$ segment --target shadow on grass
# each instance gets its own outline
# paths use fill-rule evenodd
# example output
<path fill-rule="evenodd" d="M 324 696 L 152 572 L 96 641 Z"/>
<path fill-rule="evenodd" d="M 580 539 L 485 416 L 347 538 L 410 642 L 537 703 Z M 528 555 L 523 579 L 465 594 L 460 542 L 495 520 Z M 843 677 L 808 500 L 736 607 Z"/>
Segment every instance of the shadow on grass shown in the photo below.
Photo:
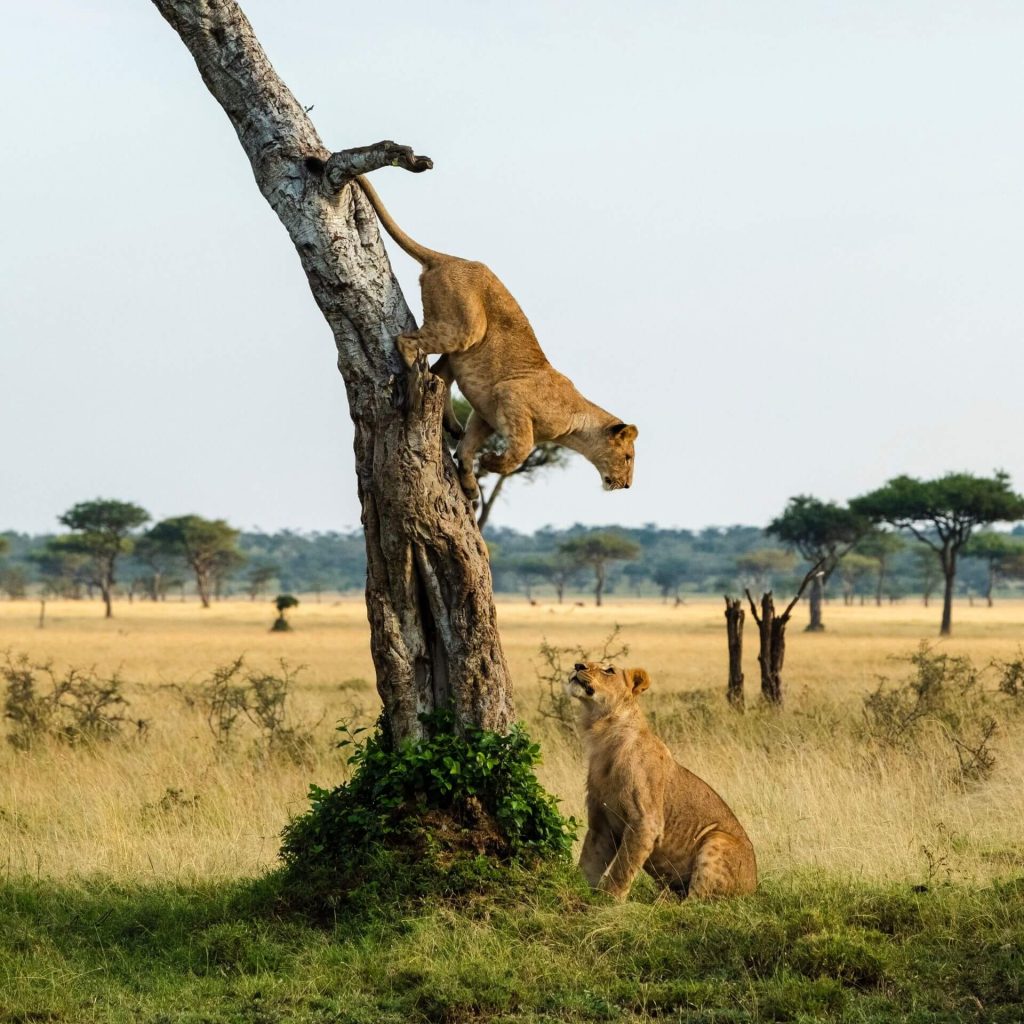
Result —
<path fill-rule="evenodd" d="M 414 904 L 362 903 L 340 908 L 329 922 L 285 910 L 280 878 L 190 885 L 10 880 L 0 886 L 0 1021 L 146 1021 L 158 1024 L 321 1022 L 680 1020 L 689 1021 L 890 1020 L 1017 1022 L 1024 1018 L 1024 879 L 979 889 L 949 886 L 918 894 L 906 887 L 857 885 L 814 876 L 771 880 L 753 897 L 708 905 L 663 898 L 646 882 L 625 906 L 588 893 L 570 870 L 514 871 L 506 886 L 452 900 L 439 895 Z"/>

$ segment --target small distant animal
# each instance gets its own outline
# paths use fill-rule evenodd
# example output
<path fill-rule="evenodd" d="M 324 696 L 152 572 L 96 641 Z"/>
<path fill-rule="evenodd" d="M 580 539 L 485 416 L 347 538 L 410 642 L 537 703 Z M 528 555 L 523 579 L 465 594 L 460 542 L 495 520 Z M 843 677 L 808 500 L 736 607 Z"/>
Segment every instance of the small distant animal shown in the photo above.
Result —
<path fill-rule="evenodd" d="M 599 662 L 577 663 L 566 687 L 567 694 L 580 702 L 580 722 L 588 756 L 587 801 L 588 826 L 579 865 L 589 884 L 623 900 L 641 869 L 681 895 L 699 897 L 725 896 L 753 892 L 758 879 L 753 845 L 731 809 L 709 785 L 675 761 L 666 745 L 650 730 L 637 699 L 651 685 L 648 673 L 642 668 L 621 669 Z"/>
<path fill-rule="evenodd" d="M 407 366 L 412 367 L 420 356 L 441 354 L 431 370 L 444 379 L 450 391 L 444 425 L 459 440 L 456 455 L 462 487 L 471 500 L 479 502 L 479 489 L 474 469 L 476 456 L 489 437 L 496 432 L 506 439 L 503 453 L 487 452 L 480 459 L 480 472 L 511 473 L 524 462 L 538 442 L 550 441 L 582 453 L 598 470 L 606 491 L 632 486 L 637 429 L 583 397 L 569 379 L 554 369 L 546 358 L 523 311 L 504 285 L 484 264 L 436 252 L 415 242 L 397 225 L 371 184 L 363 177 L 356 178 L 385 229 L 395 242 L 421 265 L 422 327 L 398 336 L 395 342 Z M 474 410 L 463 430 L 451 407 L 450 390 L 454 380 Z"/>

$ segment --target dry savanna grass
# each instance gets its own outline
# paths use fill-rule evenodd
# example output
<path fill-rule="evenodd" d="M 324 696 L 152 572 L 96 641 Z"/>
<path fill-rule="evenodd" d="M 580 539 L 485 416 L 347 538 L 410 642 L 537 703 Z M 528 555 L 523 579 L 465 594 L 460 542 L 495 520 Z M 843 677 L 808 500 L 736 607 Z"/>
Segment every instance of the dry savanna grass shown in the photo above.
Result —
<path fill-rule="evenodd" d="M 803 610 L 791 626 L 785 676 L 787 703 L 781 713 L 757 708 L 756 632 L 748 617 L 745 652 L 749 711 L 741 717 L 724 707 L 725 637 L 721 602 L 699 601 L 677 608 L 646 601 L 616 601 L 604 607 L 539 605 L 506 599 L 499 604 L 500 625 L 517 687 L 517 706 L 544 750 L 543 783 L 562 798 L 566 812 L 582 815 L 584 767 L 576 740 L 555 717 L 538 676 L 540 643 L 598 651 L 615 623 L 632 651 L 625 661 L 648 668 L 655 682 L 645 699 L 649 715 L 682 762 L 716 786 L 748 826 L 764 875 L 778 877 L 809 868 L 870 880 L 985 879 L 1020 874 L 1024 858 L 1024 699 L 995 693 L 996 674 L 983 675 L 984 715 L 966 722 L 960 734 L 941 721 L 926 721 L 912 744 L 881 742 L 865 733 L 863 702 L 884 674 L 895 684 L 913 673 L 905 658 L 936 631 L 939 610 L 910 603 L 879 608 L 827 606 L 825 634 L 803 634 Z M 0 860 L 9 874 L 60 877 L 99 874 L 124 880 L 250 877 L 273 865 L 284 821 L 304 807 L 308 783 L 331 784 L 344 777 L 343 758 L 333 745 L 337 720 L 369 725 L 378 711 L 362 600 L 324 598 L 323 604 L 307 598 L 292 614 L 294 633 L 268 633 L 273 613 L 266 604 L 226 601 L 205 612 L 193 603 L 119 603 L 114 621 L 104 621 L 99 603 L 50 603 L 44 629 L 37 628 L 37 607 L 28 602 L 0 603 L 0 648 L 62 666 L 95 666 L 102 675 L 120 671 L 131 717 L 148 720 L 146 731 L 90 747 L 47 741 L 26 752 L 0 744 Z M 291 723 L 310 728 L 316 741 L 301 757 L 267 754 L 254 726 L 238 724 L 228 745 L 218 745 L 195 694 L 212 670 L 243 654 L 252 667 L 274 669 L 279 658 L 304 667 L 289 698 Z M 978 668 L 1019 656 L 1024 633 L 1024 603 L 1005 602 L 993 608 L 957 606 L 954 638 L 936 645 L 938 652 L 969 656 Z M 998 725 L 989 743 L 996 760 L 990 773 L 963 772 L 964 749 L 979 742 L 982 720 L 990 715 Z"/>

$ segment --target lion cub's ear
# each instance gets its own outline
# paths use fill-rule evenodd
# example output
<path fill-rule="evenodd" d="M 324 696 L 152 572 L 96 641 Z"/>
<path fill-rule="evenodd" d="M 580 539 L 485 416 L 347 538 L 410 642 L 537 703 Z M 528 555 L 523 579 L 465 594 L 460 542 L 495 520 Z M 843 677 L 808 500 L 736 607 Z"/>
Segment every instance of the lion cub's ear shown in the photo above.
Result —
<path fill-rule="evenodd" d="M 638 436 L 638 428 L 634 425 L 622 423 L 617 423 L 608 428 L 610 434 L 614 437 L 627 441 L 634 441 Z"/>
<path fill-rule="evenodd" d="M 645 691 L 650 685 L 651 681 L 649 675 L 645 669 L 639 668 L 625 670 L 626 680 L 631 685 L 633 695 L 636 696 Z"/>

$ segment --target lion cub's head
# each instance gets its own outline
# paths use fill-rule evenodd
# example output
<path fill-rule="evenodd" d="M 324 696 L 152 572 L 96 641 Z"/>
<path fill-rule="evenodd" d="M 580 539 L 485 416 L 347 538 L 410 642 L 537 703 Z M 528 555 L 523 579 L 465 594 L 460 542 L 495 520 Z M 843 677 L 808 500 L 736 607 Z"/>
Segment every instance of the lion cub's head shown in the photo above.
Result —
<path fill-rule="evenodd" d="M 629 488 L 632 482 L 634 467 L 634 443 L 638 435 L 638 429 L 634 424 L 616 423 L 604 429 L 601 445 L 591 459 L 601 475 L 605 490 Z"/>
<path fill-rule="evenodd" d="M 632 703 L 650 684 L 650 678 L 646 670 L 639 668 L 622 669 L 598 662 L 576 663 L 566 686 L 566 694 L 579 700 L 593 713 L 600 715 L 610 713 L 622 706 Z"/>

